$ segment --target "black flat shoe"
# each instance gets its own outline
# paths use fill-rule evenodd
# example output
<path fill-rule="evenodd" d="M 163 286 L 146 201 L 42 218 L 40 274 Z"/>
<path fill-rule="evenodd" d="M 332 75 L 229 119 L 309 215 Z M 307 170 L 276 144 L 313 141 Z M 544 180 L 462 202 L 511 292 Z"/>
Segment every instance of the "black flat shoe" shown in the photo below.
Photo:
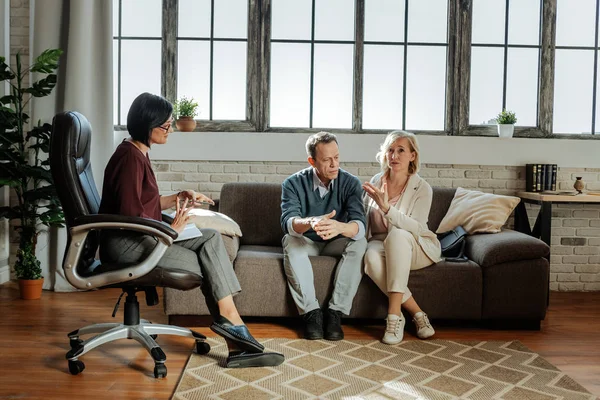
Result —
<path fill-rule="evenodd" d="M 283 354 L 277 353 L 253 353 L 234 351 L 229 353 L 226 363 L 227 368 L 237 368 L 260 367 L 273 367 L 282 364 L 285 358 L 284 358 Z"/>
<path fill-rule="evenodd" d="M 325 327 L 325 331 L 324 338 L 327 340 L 335 341 L 344 339 L 344 334 L 341 325 L 341 320 L 342 314 L 340 311 L 328 309 Z"/>
<path fill-rule="evenodd" d="M 304 327 L 304 338 L 308 340 L 316 340 L 323 339 L 324 335 L 323 326 L 323 314 L 321 309 L 315 309 L 303 315 Z"/>
<path fill-rule="evenodd" d="M 229 320 L 222 316 L 219 316 L 210 326 L 211 330 L 221 336 L 235 343 L 237 347 L 250 353 L 262 353 L 265 347 L 257 341 L 250 333 L 245 325 L 233 325 Z"/>

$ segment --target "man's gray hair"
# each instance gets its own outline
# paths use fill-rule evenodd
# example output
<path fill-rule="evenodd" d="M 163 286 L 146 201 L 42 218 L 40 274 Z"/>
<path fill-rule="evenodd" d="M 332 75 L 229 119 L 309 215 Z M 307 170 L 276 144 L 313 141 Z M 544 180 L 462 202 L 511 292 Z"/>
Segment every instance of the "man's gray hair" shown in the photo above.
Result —
<path fill-rule="evenodd" d="M 337 145 L 337 138 L 334 134 L 327 132 L 324 131 L 313 134 L 307 139 L 306 146 L 306 151 L 308 156 L 316 160 L 316 146 L 321 143 L 325 143 L 326 144 L 335 141 Z"/>

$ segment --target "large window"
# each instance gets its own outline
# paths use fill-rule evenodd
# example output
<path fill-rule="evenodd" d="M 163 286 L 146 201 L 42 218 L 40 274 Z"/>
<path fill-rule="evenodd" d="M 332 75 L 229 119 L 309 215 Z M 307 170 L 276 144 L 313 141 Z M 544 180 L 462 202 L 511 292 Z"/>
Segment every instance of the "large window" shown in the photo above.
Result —
<path fill-rule="evenodd" d="M 336 132 L 381 132 L 397 129 L 452 135 L 495 135 L 493 119 L 503 108 L 516 112 L 518 120 L 515 136 L 538 137 L 600 132 L 596 122 L 600 111 L 598 100 L 598 0 L 578 0 L 576 8 L 567 0 L 114 0 L 115 125 L 124 125 L 128 108 L 135 96 L 144 91 L 160 93 L 172 101 L 183 96 L 192 97 L 199 103 L 199 130 L 306 132 L 326 129 Z"/>
<path fill-rule="evenodd" d="M 537 123 L 537 115 L 539 84 L 541 33 L 540 17 L 542 8 L 542 0 L 473 0 L 473 17 L 471 58 L 470 109 L 469 121 L 471 125 L 486 124 L 504 108 L 515 112 L 518 117 L 517 125 L 535 127 Z"/>
<path fill-rule="evenodd" d="M 574 134 L 588 134 L 600 131 L 598 116 L 599 111 L 597 90 L 598 62 L 598 0 L 578 0 L 575 8 L 572 2 L 565 0 L 557 0 L 556 45 L 555 61 L 554 132 Z"/>

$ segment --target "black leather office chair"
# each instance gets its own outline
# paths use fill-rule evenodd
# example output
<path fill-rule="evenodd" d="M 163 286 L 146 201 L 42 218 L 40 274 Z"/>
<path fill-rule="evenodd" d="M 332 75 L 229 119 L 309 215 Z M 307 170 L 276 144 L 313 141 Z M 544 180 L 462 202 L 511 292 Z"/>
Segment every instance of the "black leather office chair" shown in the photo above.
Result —
<path fill-rule="evenodd" d="M 163 377 L 167 375 L 166 356 L 155 340 L 157 335 L 169 334 L 191 337 L 196 340 L 196 353 L 206 354 L 210 349 L 205 336 L 186 328 L 152 323 L 140 318 L 136 293 L 144 290 L 148 306 L 159 304 L 156 287 L 168 287 L 184 290 L 194 289 L 202 284 L 201 275 L 182 270 L 156 267 L 158 261 L 177 236 L 176 232 L 166 224 L 145 218 L 114 215 L 98 215 L 100 198 L 96 189 L 90 162 L 92 128 L 87 119 L 78 112 L 66 112 L 54 116 L 50 148 L 50 169 L 63 209 L 68 230 L 67 250 L 63 262 L 65 275 L 70 284 L 79 289 L 88 289 L 118 287 L 126 294 L 123 323 L 103 323 L 84 327 L 69 333 L 71 350 L 66 354 L 70 371 L 74 376 L 83 371 L 86 365 L 77 358 L 98 346 L 119 339 L 135 339 L 147 349 L 155 362 L 154 377 Z M 154 236 L 158 244 L 146 259 L 136 265 L 114 265 L 103 263 L 96 259 L 99 231 L 105 229 L 121 229 L 140 232 Z M 87 334 L 97 334 L 85 341 L 79 337 Z M 113 318 L 119 304 L 120 296 L 113 314 Z"/>

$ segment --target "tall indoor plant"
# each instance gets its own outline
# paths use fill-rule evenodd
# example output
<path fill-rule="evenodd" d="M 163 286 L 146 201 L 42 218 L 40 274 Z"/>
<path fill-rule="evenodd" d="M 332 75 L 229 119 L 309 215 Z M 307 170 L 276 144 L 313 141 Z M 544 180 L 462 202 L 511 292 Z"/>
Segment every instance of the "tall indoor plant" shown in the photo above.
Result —
<path fill-rule="evenodd" d="M 26 129 L 30 118 L 25 109 L 32 97 L 44 97 L 50 94 L 57 81 L 56 71 L 62 50 L 56 49 L 48 49 L 38 56 L 29 67 L 21 64 L 21 54 L 16 54 L 16 64 L 14 69 L 7 64 L 4 57 L 0 57 L 0 84 L 9 83 L 10 93 L 0 98 L 0 187 L 8 186 L 14 191 L 16 204 L 0 207 L 0 217 L 18 221 L 15 228 L 19 236 L 19 245 L 14 269 L 20 284 L 22 298 L 40 298 L 43 279 L 40 263 L 36 256 L 36 244 L 42 225 L 50 226 L 63 226 L 63 215 L 49 169 L 49 163 L 46 156 L 49 152 L 51 124 L 39 124 L 28 131 Z M 42 78 L 24 87 L 24 79 L 31 73 L 36 73 Z M 27 294 L 27 287 L 39 286 L 35 294 Z"/>

